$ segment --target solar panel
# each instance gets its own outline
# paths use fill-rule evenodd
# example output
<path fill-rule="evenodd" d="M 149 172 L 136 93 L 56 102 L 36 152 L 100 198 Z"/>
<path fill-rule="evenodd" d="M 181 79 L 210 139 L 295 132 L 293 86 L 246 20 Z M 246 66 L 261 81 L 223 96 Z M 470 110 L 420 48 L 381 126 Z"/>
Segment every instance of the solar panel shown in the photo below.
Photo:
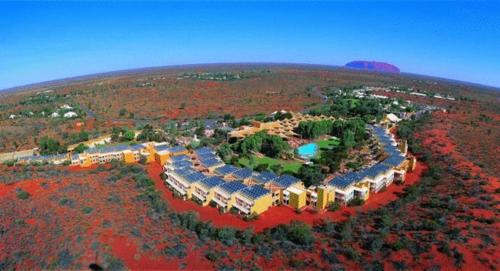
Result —
<path fill-rule="evenodd" d="M 272 182 L 278 184 L 280 187 L 285 188 L 289 187 L 294 184 L 300 181 L 299 179 L 295 177 L 290 175 L 284 174 L 273 180 Z"/>
<path fill-rule="evenodd" d="M 179 160 L 181 161 L 176 161 L 172 163 L 172 165 L 175 169 L 176 168 L 191 167 L 192 165 L 193 164 L 189 161 L 183 160 Z"/>
<path fill-rule="evenodd" d="M 381 162 L 384 164 L 393 167 L 398 166 L 405 161 L 405 157 L 401 155 L 394 154 L 394 155 L 389 156 L 388 158 Z"/>
<path fill-rule="evenodd" d="M 185 155 L 179 155 L 177 156 L 172 156 L 170 159 L 175 162 L 175 161 L 190 160 L 191 160 L 189 156 Z"/>
<path fill-rule="evenodd" d="M 200 181 L 208 177 L 200 172 L 195 172 L 193 173 L 188 175 L 184 177 L 188 182 L 192 183 Z"/>
<path fill-rule="evenodd" d="M 242 189 L 240 193 L 254 200 L 263 196 L 270 193 L 271 192 L 267 189 L 266 189 L 261 186 L 257 185 L 253 185 L 253 186 L 246 187 L 245 189 Z"/>
<path fill-rule="evenodd" d="M 243 189 L 247 187 L 246 185 L 242 183 L 237 181 L 232 181 L 234 182 L 227 182 L 221 185 L 220 188 L 225 191 L 229 194 L 232 194 Z"/>
<path fill-rule="evenodd" d="M 214 153 L 213 149 L 212 149 L 209 147 L 202 147 L 195 150 L 196 155 L 201 155 L 205 154 Z"/>
<path fill-rule="evenodd" d="M 386 165 L 379 163 L 375 165 L 366 169 L 366 173 L 365 173 L 367 177 L 375 177 L 380 174 L 390 169 L 389 168 L 387 165 Z"/>
<path fill-rule="evenodd" d="M 264 171 L 256 174 L 254 174 L 254 178 L 259 181 L 263 183 L 266 183 L 279 177 L 279 176 L 272 172 L 268 171 Z"/>
<path fill-rule="evenodd" d="M 251 176 L 252 176 L 253 172 L 251 169 L 247 168 L 241 168 L 231 174 L 235 175 L 237 178 L 244 179 L 245 179 Z"/>
<path fill-rule="evenodd" d="M 223 175 L 227 175 L 232 173 L 240 169 L 232 165 L 225 165 L 221 167 L 220 167 L 215 170 L 217 174 Z"/>
<path fill-rule="evenodd" d="M 214 158 L 210 158 L 205 160 L 200 160 L 201 165 L 205 167 L 211 167 L 222 163 L 223 162 L 219 159 Z"/>
<path fill-rule="evenodd" d="M 357 180 L 353 176 L 349 177 L 346 177 L 346 175 L 342 175 L 344 176 L 339 176 L 332 179 L 329 183 L 332 186 L 336 187 L 340 189 L 343 189 L 349 186 L 354 184 Z M 359 179 L 359 176 L 358 177 Z"/>
<path fill-rule="evenodd" d="M 186 148 L 183 146 L 173 146 L 175 147 L 171 147 L 167 149 L 168 152 L 175 153 L 186 151 Z"/>
<path fill-rule="evenodd" d="M 225 182 L 223 179 L 217 176 L 211 176 L 213 177 L 209 177 L 200 181 L 200 185 L 201 184 L 208 189 L 224 184 Z"/>

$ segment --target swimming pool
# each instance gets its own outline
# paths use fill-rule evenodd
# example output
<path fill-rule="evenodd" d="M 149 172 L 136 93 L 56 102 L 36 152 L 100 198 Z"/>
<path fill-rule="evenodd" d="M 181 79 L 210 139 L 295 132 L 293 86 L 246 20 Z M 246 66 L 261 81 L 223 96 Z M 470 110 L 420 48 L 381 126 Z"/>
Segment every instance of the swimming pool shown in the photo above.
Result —
<path fill-rule="evenodd" d="M 298 147 L 297 150 L 298 155 L 302 158 L 305 159 L 309 159 L 315 156 L 317 151 L 318 147 L 316 143 L 309 143 Z"/>

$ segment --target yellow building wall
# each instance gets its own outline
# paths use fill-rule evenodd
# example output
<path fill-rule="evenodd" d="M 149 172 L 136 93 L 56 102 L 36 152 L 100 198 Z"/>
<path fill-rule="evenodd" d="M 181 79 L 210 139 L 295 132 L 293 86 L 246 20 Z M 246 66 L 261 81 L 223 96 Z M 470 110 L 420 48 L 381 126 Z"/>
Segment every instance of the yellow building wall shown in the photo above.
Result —
<path fill-rule="evenodd" d="M 133 153 L 129 151 L 125 152 L 124 151 L 123 156 L 124 162 L 128 164 L 134 163 L 136 162 L 135 160 L 134 153 Z"/>
<path fill-rule="evenodd" d="M 155 161 L 161 165 L 165 165 L 167 161 L 170 157 L 170 155 L 168 154 L 163 154 L 155 153 L 154 158 L 155 156 Z"/>
<path fill-rule="evenodd" d="M 92 162 L 90 158 L 91 157 L 86 156 L 86 158 L 85 156 L 81 165 L 81 167 L 88 167 L 92 166 Z"/>
<path fill-rule="evenodd" d="M 306 204 L 306 193 L 304 190 L 303 192 L 299 194 L 291 193 L 290 191 L 290 194 L 289 205 L 293 208 L 299 209 L 305 206 Z"/>
<path fill-rule="evenodd" d="M 256 214 L 260 214 L 268 210 L 272 205 L 272 197 L 270 193 L 266 195 L 261 197 L 254 201 L 254 205 L 252 207 L 250 211 L 251 214 L 256 213 Z"/>
<path fill-rule="evenodd" d="M 334 192 L 329 190 L 325 187 L 318 187 L 317 192 L 317 208 L 320 209 L 325 209 L 329 202 L 333 202 L 335 200 L 335 196 Z"/>

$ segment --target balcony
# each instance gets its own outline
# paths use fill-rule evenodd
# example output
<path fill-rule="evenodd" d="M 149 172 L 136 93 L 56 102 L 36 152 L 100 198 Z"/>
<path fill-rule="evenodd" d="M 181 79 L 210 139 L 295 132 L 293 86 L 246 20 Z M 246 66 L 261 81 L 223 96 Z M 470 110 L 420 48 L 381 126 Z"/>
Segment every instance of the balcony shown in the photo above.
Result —
<path fill-rule="evenodd" d="M 169 185 L 182 195 L 185 195 L 186 194 L 186 190 L 182 187 L 178 185 L 172 180 L 168 178 L 167 177 L 166 181 Z"/>

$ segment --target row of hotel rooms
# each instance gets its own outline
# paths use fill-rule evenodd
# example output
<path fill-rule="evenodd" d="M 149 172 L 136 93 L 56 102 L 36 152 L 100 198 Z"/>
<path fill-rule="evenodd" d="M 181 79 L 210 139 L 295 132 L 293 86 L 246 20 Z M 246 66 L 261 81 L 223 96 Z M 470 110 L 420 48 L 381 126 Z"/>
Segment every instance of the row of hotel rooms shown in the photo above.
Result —
<path fill-rule="evenodd" d="M 166 183 L 170 189 L 187 200 L 192 199 L 203 205 L 207 205 L 211 203 L 224 211 L 228 211 L 234 208 L 241 214 L 261 214 L 272 206 L 283 204 L 298 209 L 308 206 L 319 209 L 325 209 L 329 203 L 336 201 L 344 204 L 355 198 L 368 199 L 370 194 L 378 192 L 392 183 L 395 179 L 404 180 L 406 172 L 415 166 L 415 159 L 406 158 L 406 143 L 399 146 L 385 128 L 375 126 L 368 127 L 376 139 L 378 145 L 382 146 L 387 157 L 380 162 L 364 169 L 338 176 L 317 187 L 305 188 L 301 180 L 287 174 L 279 176 L 271 172 L 255 172 L 248 168 L 241 168 L 224 164 L 211 148 L 204 147 L 191 152 L 181 146 L 170 147 L 165 143 L 146 143 L 134 145 L 122 145 L 97 148 L 92 148 L 81 154 L 72 154 L 41 156 L 35 156 L 19 159 L 19 163 L 46 162 L 57 164 L 61 164 L 68 160 L 73 165 L 87 167 L 97 164 L 102 164 L 117 160 L 127 163 L 135 163 L 140 161 L 151 162 L 155 161 L 164 166 L 165 170 Z"/>
<path fill-rule="evenodd" d="M 368 199 L 371 193 L 376 193 L 396 180 L 404 181 L 406 172 L 413 169 L 415 165 L 415 160 L 406 158 L 406 144 L 401 145 L 399 149 L 395 140 L 384 128 L 373 126 L 369 128 L 377 140 L 377 144 L 383 147 L 386 156 L 381 162 L 356 172 L 352 172 L 330 179 L 322 186 L 305 188 L 301 180 L 287 174 L 279 176 L 271 172 L 255 172 L 248 168 L 241 168 L 224 164 L 211 148 L 205 147 L 196 150 L 189 154 L 173 155 L 164 164 L 166 185 L 177 194 L 187 200 L 191 199 L 205 206 L 210 204 L 225 212 L 233 209 L 241 214 L 261 214 L 273 206 L 284 204 L 297 209 L 301 209 L 307 206 L 321 210 L 327 207 L 329 203 L 336 201 L 345 204 L 355 198 Z"/>

